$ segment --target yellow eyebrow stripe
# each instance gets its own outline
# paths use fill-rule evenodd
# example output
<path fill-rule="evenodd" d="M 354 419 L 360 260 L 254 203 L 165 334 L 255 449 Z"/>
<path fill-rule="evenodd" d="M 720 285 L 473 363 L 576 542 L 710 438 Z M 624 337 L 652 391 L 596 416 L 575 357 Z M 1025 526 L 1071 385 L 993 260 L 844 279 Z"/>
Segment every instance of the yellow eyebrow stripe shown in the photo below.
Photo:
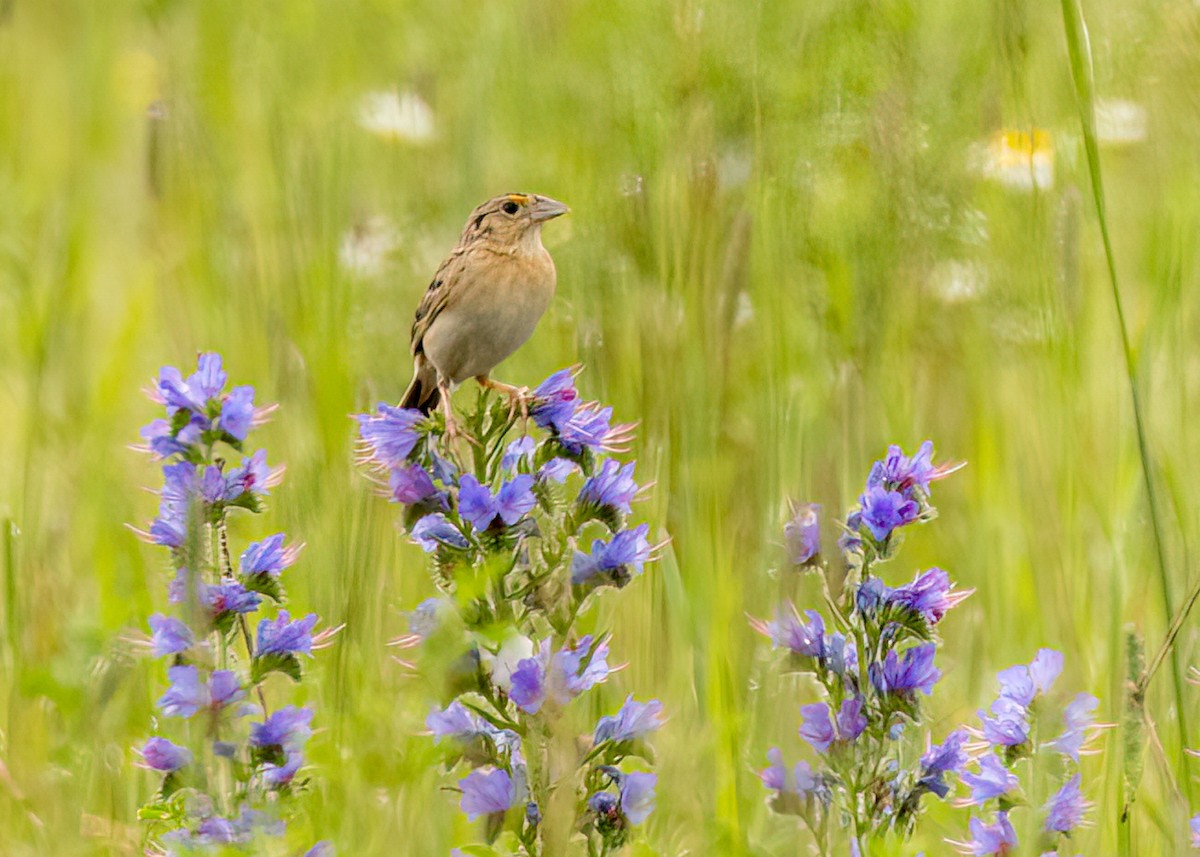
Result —
<path fill-rule="evenodd" d="M 529 198 L 527 195 L 517 194 L 510 194 L 506 197 L 511 201 L 520 205 L 525 205 L 529 203 Z"/>

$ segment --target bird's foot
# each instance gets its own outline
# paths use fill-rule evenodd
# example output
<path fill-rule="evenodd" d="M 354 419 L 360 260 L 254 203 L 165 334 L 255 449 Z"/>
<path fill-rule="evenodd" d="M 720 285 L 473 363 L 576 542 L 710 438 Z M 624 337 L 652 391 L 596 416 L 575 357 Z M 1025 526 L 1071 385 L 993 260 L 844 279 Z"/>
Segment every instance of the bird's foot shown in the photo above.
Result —
<path fill-rule="evenodd" d="M 451 391 L 447 385 L 439 384 L 441 406 L 445 424 L 444 439 L 448 447 L 453 447 L 455 441 L 461 438 L 465 440 L 470 444 L 478 447 L 482 445 L 478 440 L 461 428 L 453 413 L 450 395 Z"/>
<path fill-rule="evenodd" d="M 531 391 L 528 387 L 511 385 L 493 380 L 485 375 L 476 379 L 481 386 L 506 396 L 509 400 L 509 418 L 511 419 L 519 412 L 522 422 L 527 422 L 529 415 L 529 401 L 531 397 Z"/>

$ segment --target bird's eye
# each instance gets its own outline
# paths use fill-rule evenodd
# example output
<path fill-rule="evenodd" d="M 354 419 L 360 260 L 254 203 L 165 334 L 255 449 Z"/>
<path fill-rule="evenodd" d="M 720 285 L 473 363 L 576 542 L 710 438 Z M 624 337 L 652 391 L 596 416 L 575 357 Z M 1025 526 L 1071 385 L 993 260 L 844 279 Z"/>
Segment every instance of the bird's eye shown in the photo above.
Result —
<path fill-rule="evenodd" d="M 518 204 L 512 201 L 506 201 L 501 207 L 505 213 L 511 215 L 516 214 L 519 209 Z"/>

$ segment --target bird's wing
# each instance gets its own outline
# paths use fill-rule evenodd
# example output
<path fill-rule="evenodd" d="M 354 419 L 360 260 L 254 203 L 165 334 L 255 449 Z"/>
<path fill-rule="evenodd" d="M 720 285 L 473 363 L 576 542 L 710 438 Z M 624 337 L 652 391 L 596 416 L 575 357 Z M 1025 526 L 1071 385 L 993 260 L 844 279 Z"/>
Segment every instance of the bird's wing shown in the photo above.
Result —
<path fill-rule="evenodd" d="M 439 267 L 425 293 L 416 311 L 411 334 L 411 350 L 414 355 L 421 351 L 424 336 L 437 316 L 448 306 L 452 306 L 461 295 L 464 282 L 464 269 L 470 255 L 465 248 L 456 248 Z"/>

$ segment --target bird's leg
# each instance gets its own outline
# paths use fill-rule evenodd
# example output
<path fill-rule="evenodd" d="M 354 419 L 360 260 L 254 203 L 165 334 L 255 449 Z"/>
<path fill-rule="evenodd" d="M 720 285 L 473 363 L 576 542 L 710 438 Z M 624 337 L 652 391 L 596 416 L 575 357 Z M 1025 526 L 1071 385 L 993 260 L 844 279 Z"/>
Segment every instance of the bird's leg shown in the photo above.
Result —
<path fill-rule="evenodd" d="M 445 423 L 445 438 L 448 445 L 453 445 L 454 441 L 460 437 L 475 445 L 479 445 L 479 441 L 472 437 L 460 428 L 454 416 L 451 401 L 451 389 L 447 381 L 439 377 L 437 384 L 440 396 L 440 405 L 442 409 Z"/>
<path fill-rule="evenodd" d="M 508 397 L 510 405 L 510 418 L 519 410 L 522 420 L 527 422 L 529 415 L 528 410 L 529 388 L 515 386 L 493 380 L 486 374 L 476 376 L 477 383 L 488 389 L 493 390 Z"/>

